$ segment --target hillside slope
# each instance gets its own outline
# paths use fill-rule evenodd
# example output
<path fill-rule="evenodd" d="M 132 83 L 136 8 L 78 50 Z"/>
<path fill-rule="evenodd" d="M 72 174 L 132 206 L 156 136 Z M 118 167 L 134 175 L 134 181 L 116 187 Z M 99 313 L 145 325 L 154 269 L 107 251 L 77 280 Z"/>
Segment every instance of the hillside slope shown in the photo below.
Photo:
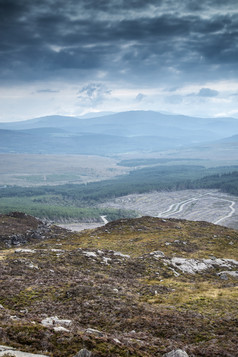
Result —
<path fill-rule="evenodd" d="M 73 357 L 80 349 L 85 348 L 93 352 L 93 356 L 163 356 L 166 352 L 179 348 L 186 350 L 189 356 L 225 357 L 237 355 L 237 308 L 238 232 L 224 227 L 202 222 L 192 222 L 183 220 L 143 217 L 138 219 L 125 219 L 109 223 L 101 228 L 75 233 L 60 229 L 55 235 L 18 248 L 2 250 L 0 257 L 1 280 L 0 309 L 0 344 L 7 345 L 26 351 L 57 357 Z M 0 230 L 3 230 L 4 216 L 1 216 Z"/>

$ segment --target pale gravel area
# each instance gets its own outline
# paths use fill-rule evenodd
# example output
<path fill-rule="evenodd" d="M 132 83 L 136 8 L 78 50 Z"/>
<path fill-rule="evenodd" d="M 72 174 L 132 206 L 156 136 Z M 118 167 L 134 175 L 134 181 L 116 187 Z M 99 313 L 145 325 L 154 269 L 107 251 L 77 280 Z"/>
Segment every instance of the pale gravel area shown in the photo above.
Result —
<path fill-rule="evenodd" d="M 217 190 L 181 190 L 183 191 L 160 192 L 154 192 L 142 194 L 133 194 L 117 198 L 100 205 L 104 207 L 122 208 L 132 210 L 136 210 L 139 214 L 165 218 L 179 218 L 197 221 L 205 221 L 226 226 L 233 228 L 238 229 L 238 214 L 237 210 L 238 204 L 238 197 L 222 193 Z"/>
<path fill-rule="evenodd" d="M 104 216 L 100 216 L 101 220 L 101 222 L 87 223 L 74 223 L 62 224 L 58 224 L 60 227 L 68 229 L 72 231 L 81 231 L 87 229 L 92 229 L 103 226 L 104 225 L 108 223 L 108 219 L 107 221 L 105 214 Z"/>
<path fill-rule="evenodd" d="M 98 222 L 94 223 L 90 223 L 84 222 L 85 223 L 80 222 L 78 223 L 69 223 L 65 224 L 57 223 L 56 224 L 61 227 L 72 231 L 82 231 L 88 229 L 92 229 L 103 226 L 105 224 L 103 223 Z"/>

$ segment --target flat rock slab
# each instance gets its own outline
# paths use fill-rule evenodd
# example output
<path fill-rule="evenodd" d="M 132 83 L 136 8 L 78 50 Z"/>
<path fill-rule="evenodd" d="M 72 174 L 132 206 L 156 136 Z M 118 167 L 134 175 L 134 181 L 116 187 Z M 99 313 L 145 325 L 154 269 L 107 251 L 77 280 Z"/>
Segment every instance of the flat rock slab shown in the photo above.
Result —
<path fill-rule="evenodd" d="M 16 350 L 13 348 L 6 346 L 4 346 L 0 345 L 0 356 L 4 356 L 5 354 L 9 354 L 10 356 L 21 357 L 48 357 L 48 356 L 40 354 L 34 354 L 20 351 Z"/>

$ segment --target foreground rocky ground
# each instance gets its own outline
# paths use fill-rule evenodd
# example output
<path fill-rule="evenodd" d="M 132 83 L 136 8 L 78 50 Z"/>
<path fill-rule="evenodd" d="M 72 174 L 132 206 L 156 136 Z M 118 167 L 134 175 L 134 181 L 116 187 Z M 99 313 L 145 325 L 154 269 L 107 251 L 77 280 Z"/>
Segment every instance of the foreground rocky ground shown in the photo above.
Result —
<path fill-rule="evenodd" d="M 2 249 L 0 255 L 0 344 L 30 353 L 58 357 L 73 357 L 82 349 L 92 352 L 92 356 L 161 356 L 175 349 L 185 350 L 189 356 L 232 357 L 237 355 L 237 321 L 238 231 L 204 222 L 193 222 L 182 220 L 147 217 L 115 221 L 97 229 L 74 233 L 55 226 L 51 226 L 32 217 L 15 213 L 7 216 L 0 215 L 0 236 Z M 12 236 L 20 234 L 21 239 L 12 240 Z"/>

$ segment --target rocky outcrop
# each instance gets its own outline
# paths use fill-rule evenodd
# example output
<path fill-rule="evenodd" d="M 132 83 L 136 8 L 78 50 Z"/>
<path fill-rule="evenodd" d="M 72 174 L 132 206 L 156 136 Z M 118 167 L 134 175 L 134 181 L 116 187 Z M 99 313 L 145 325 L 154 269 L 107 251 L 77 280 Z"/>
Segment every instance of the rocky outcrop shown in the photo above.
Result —
<path fill-rule="evenodd" d="M 51 224 L 47 222 L 31 216 L 24 213 L 18 212 L 13 212 L 6 215 L 0 214 L 0 248 L 9 248 L 15 246 L 19 246 L 38 240 L 48 238 L 51 234 Z"/>

